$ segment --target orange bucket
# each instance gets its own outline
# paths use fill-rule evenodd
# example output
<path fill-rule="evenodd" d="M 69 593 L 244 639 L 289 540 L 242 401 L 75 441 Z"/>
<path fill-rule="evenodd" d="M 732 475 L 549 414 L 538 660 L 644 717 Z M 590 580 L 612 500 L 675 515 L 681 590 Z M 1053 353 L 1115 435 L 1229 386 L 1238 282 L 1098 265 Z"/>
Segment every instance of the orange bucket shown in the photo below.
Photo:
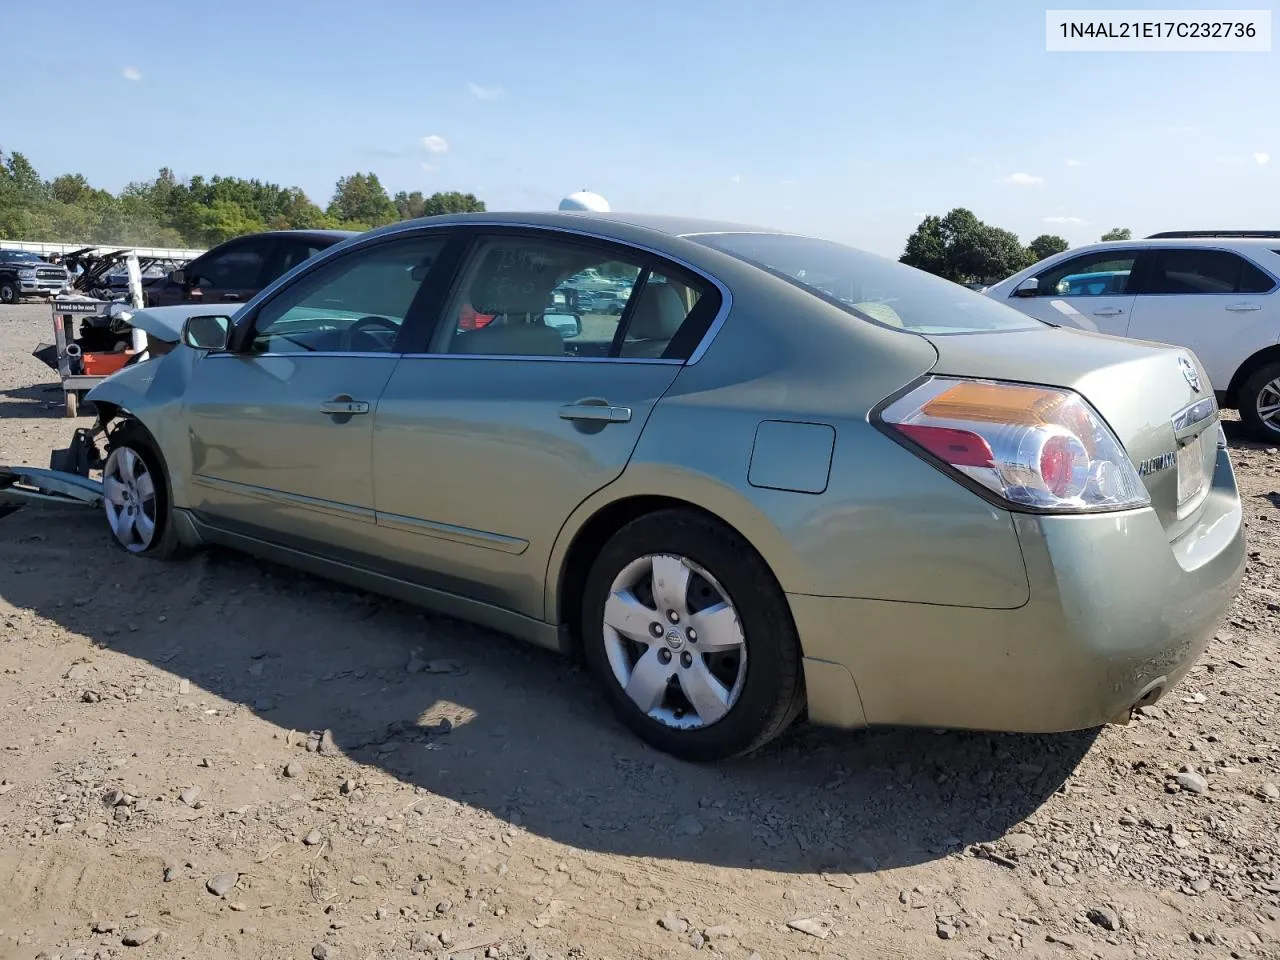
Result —
<path fill-rule="evenodd" d="M 134 354 L 133 349 L 124 351 L 97 353 L 83 353 L 82 359 L 85 376 L 105 376 L 119 371 Z"/>

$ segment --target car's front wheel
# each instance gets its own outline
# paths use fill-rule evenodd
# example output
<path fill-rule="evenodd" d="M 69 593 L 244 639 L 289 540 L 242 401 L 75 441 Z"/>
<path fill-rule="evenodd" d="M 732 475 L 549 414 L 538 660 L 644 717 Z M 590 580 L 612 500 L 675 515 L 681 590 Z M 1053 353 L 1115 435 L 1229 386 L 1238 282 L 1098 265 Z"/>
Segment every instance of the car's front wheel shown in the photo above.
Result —
<path fill-rule="evenodd" d="M 174 524 L 167 477 L 151 436 L 141 425 L 133 421 L 126 421 L 112 433 L 103 472 L 103 505 L 108 525 L 117 544 L 132 554 L 159 559 L 174 558 L 183 552 Z"/>
<path fill-rule="evenodd" d="M 1270 363 L 1255 372 L 1240 388 L 1238 404 L 1241 420 L 1252 435 L 1261 442 L 1280 442 L 1280 363 Z"/>
<path fill-rule="evenodd" d="M 16 284 L 11 281 L 0 282 L 0 304 L 10 305 L 17 304 L 20 298 L 20 293 Z"/>
<path fill-rule="evenodd" d="M 783 593 L 763 560 L 740 536 L 720 523 L 688 510 L 667 510 L 643 516 L 619 530 L 603 547 L 589 575 L 584 595 L 582 630 L 587 658 L 620 719 L 647 743 L 685 760 L 708 762 L 748 753 L 781 734 L 797 716 L 804 703 L 800 645 Z"/>

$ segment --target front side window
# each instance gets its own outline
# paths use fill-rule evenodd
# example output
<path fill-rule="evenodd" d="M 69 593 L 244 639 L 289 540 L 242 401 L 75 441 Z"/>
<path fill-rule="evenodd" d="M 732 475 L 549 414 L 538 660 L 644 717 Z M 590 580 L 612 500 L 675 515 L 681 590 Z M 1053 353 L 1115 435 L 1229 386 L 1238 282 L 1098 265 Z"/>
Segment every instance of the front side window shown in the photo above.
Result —
<path fill-rule="evenodd" d="M 1142 293 L 1158 295 L 1179 294 L 1187 295 L 1261 293 L 1269 291 L 1275 284 L 1265 273 L 1236 254 L 1228 251 L 1187 248 L 1174 248 L 1155 251 L 1152 268 Z"/>
<path fill-rule="evenodd" d="M 1039 321 L 957 284 L 890 260 L 819 238 L 767 233 L 722 233 L 689 236 L 692 240 L 724 252 L 759 267 L 837 305 L 861 320 L 921 334 L 936 334 L 1033 329 L 1045 326 Z"/>
<path fill-rule="evenodd" d="M 350 254 L 298 279 L 266 303 L 257 315 L 251 349 L 253 353 L 392 352 L 402 326 L 423 283 L 444 246 L 443 237 L 420 237 L 390 241 Z"/>
<path fill-rule="evenodd" d="M 674 274 L 587 243 L 538 238 L 514 237 L 482 241 L 465 267 L 439 327 L 432 352 L 505 357 L 667 358 L 683 356 L 687 322 L 703 298 L 703 288 Z"/>
<path fill-rule="evenodd" d="M 1051 268 L 1038 276 L 1037 296 L 1061 297 L 1122 296 L 1132 292 L 1131 279 L 1137 257 L 1137 251 L 1102 250 L 1072 258 Z"/>
<path fill-rule="evenodd" d="M 242 244 L 207 258 L 198 264 L 193 278 L 195 285 L 212 289 L 243 290 L 256 288 L 264 263 L 264 247 L 260 244 Z"/>

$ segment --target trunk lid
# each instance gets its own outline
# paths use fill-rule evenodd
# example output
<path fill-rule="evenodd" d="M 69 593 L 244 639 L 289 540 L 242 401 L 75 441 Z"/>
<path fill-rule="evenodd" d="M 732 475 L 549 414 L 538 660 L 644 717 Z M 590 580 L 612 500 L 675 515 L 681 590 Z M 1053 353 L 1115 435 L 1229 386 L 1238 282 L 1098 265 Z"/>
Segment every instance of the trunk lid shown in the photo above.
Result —
<path fill-rule="evenodd" d="M 1214 389 L 1198 360 L 1189 349 L 1064 328 L 1047 328 L 1025 331 L 928 337 L 940 356 L 932 373 L 1025 382 L 1073 389 L 1087 400 L 1112 429 L 1134 463 L 1151 498 L 1151 505 L 1173 541 L 1195 523 L 1212 481 L 1216 462 L 1219 417 Z"/>

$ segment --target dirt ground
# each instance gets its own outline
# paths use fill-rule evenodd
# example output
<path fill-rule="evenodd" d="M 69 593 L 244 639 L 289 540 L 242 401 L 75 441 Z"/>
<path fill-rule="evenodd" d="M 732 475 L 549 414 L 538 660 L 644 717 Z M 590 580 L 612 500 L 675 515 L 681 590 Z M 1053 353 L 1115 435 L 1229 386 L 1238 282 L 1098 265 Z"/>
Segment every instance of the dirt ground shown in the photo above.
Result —
<path fill-rule="evenodd" d="M 0 520 L 0 958 L 663 958 L 708 953 L 733 958 L 1148 958 L 1280 956 L 1280 797 L 1276 639 L 1280 613 L 1280 459 L 1232 434 L 1252 545 L 1246 586 L 1202 661 L 1180 687 L 1131 725 L 1075 736 L 1019 737 L 913 730 L 836 733 L 799 729 L 754 758 L 709 768 L 687 765 L 650 750 L 617 725 L 579 666 L 493 633 L 232 554 L 211 553 L 174 565 L 131 559 L 113 547 L 97 511 L 26 509 Z M 40 464 L 71 435 L 52 373 L 29 355 L 52 332 L 46 306 L 0 307 L 0 461 Z"/>

